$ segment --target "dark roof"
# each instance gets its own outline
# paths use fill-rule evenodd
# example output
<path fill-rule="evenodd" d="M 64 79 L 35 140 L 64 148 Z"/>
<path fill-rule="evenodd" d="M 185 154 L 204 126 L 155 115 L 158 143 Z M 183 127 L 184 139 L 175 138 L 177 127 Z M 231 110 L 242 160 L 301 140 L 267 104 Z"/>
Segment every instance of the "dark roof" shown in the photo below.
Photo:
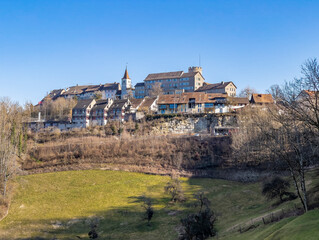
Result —
<path fill-rule="evenodd" d="M 104 99 L 102 100 L 97 100 L 95 105 L 93 106 L 92 111 L 99 109 L 105 109 L 105 107 L 109 105 L 110 102 L 109 99 Z"/>
<path fill-rule="evenodd" d="M 109 110 L 110 111 L 117 109 L 122 109 L 127 102 L 131 102 L 127 99 L 121 99 L 117 100 L 114 100 L 114 101 Z"/>
<path fill-rule="evenodd" d="M 166 79 L 171 78 L 180 78 L 183 73 L 183 71 L 178 71 L 174 72 L 170 72 L 158 73 L 149 74 L 145 79 L 145 81 L 152 80 Z"/>
<path fill-rule="evenodd" d="M 237 88 L 233 82 L 231 81 L 227 82 L 223 82 L 212 84 L 206 84 L 196 90 L 196 92 L 202 92 L 214 89 L 222 89 L 226 87 L 231 83 Z"/>
<path fill-rule="evenodd" d="M 124 75 L 122 79 L 130 79 L 128 73 L 128 72 L 126 67 Z"/>
<path fill-rule="evenodd" d="M 186 72 L 188 73 L 183 73 L 181 77 L 182 78 L 190 77 L 194 77 L 196 74 L 200 74 L 203 79 L 205 79 L 200 72 Z"/>
<path fill-rule="evenodd" d="M 136 108 L 142 103 L 143 99 L 138 99 L 132 98 L 134 99 L 130 99 L 131 105 L 133 108 Z"/>
<path fill-rule="evenodd" d="M 274 103 L 274 101 L 271 94 L 252 94 L 251 102 L 253 103 L 264 104 Z"/>
<path fill-rule="evenodd" d="M 73 109 L 85 109 L 92 103 L 93 99 L 85 99 L 81 100 L 78 100 L 77 104 L 76 105 Z"/>
<path fill-rule="evenodd" d="M 138 87 L 144 87 L 145 85 L 145 83 L 143 82 L 139 82 L 141 83 L 137 83 L 135 86 L 135 88 Z"/>
<path fill-rule="evenodd" d="M 225 93 L 214 93 L 194 92 L 185 92 L 181 94 L 161 95 L 160 94 L 158 101 L 156 102 L 160 105 L 161 104 L 175 104 L 173 103 L 180 104 L 187 104 L 190 100 L 191 99 L 195 99 L 196 104 L 197 103 L 215 103 L 217 100 L 222 99 L 227 100 L 225 99 L 229 96 Z"/>
<path fill-rule="evenodd" d="M 105 83 L 107 84 L 102 85 L 101 90 L 119 90 L 120 88 L 120 84 L 118 83 Z"/>
<path fill-rule="evenodd" d="M 65 89 L 55 89 L 51 91 L 45 98 L 52 98 L 50 99 L 54 100 L 59 97 L 60 97 L 64 90 Z"/>
<path fill-rule="evenodd" d="M 236 104 L 249 104 L 249 99 L 245 97 L 241 98 L 243 97 L 230 97 L 229 100 L 231 103 Z"/>
<path fill-rule="evenodd" d="M 88 85 L 83 85 L 81 86 L 73 86 L 66 89 L 65 92 L 62 93 L 62 95 L 75 95 L 83 93 L 84 90 L 88 88 Z"/>
<path fill-rule="evenodd" d="M 157 100 L 157 97 L 145 97 L 144 101 L 143 102 L 140 107 L 140 109 L 143 109 L 148 110 L 154 102 L 155 101 Z"/>

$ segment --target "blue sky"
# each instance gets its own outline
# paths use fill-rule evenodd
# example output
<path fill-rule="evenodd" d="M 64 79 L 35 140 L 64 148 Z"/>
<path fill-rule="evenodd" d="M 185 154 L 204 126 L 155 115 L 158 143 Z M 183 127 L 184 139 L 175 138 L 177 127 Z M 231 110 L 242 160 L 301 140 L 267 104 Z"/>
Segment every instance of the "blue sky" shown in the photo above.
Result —
<path fill-rule="evenodd" d="M 261 1 L 256 0 L 246 1 L 239 0 L 181 1 L 168 0 L 156 1 L 141 1 L 53 0 L 19 0 L 0 1 L 0 96 L 6 96 L 23 104 L 26 100 L 36 103 L 51 90 L 79 84 L 96 84 L 121 81 L 127 62 L 129 74 L 134 84 L 142 80 L 150 73 L 182 70 L 187 71 L 188 67 L 198 65 L 200 54 L 203 74 L 207 82 L 233 81 L 239 90 L 247 86 L 252 87 L 263 93 L 273 84 L 281 84 L 300 75 L 300 66 L 307 58 L 319 57 L 319 1 L 273 1 L 269 0 Z"/>

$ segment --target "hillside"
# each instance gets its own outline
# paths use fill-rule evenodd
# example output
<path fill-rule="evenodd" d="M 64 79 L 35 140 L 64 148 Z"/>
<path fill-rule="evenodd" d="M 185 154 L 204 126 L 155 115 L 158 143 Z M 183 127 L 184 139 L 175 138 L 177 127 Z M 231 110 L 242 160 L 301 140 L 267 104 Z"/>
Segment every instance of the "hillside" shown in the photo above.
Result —
<path fill-rule="evenodd" d="M 220 239 L 285 239 L 279 237 L 284 236 L 288 239 L 301 239 L 290 229 L 306 231 L 311 233 L 310 238 L 315 234 L 319 234 L 317 226 L 318 222 L 318 209 L 303 216 L 285 219 L 275 224 L 262 225 L 243 234 L 238 233 L 239 226 L 248 226 L 253 219 L 257 219 L 261 216 L 268 216 L 270 212 L 280 211 L 293 208 L 298 201 L 284 203 L 276 207 L 272 206 L 273 202 L 265 200 L 260 193 L 261 183 L 242 183 L 222 180 L 193 178 L 183 178 L 183 187 L 188 198 L 186 203 L 174 205 L 169 205 L 169 196 L 164 193 L 163 187 L 169 181 L 169 177 L 116 171 L 87 170 L 85 171 L 70 171 L 31 175 L 18 177 L 15 182 L 16 188 L 8 216 L 0 224 L 0 239 L 33 239 L 40 237 L 47 239 L 77 239 L 76 235 L 86 239 L 91 220 L 98 221 L 98 231 L 102 239 L 176 239 L 177 235 L 175 228 L 179 223 L 180 218 L 193 211 L 192 194 L 200 190 L 205 192 L 212 203 L 212 207 L 218 215 L 218 229 Z M 152 198 L 154 203 L 155 212 L 150 228 L 142 218 L 142 209 L 138 197 L 144 194 Z M 312 179 L 308 187 L 312 187 L 318 183 L 317 174 L 311 173 Z M 308 228 L 302 228 L 299 223 L 305 224 Z"/>

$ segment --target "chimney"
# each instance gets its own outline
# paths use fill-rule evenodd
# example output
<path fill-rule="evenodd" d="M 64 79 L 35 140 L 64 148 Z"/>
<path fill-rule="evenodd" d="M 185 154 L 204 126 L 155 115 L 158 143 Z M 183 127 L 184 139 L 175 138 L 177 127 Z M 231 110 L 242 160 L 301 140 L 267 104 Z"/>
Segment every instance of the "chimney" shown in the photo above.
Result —
<path fill-rule="evenodd" d="M 221 84 L 224 84 L 224 81 L 221 81 Z"/>

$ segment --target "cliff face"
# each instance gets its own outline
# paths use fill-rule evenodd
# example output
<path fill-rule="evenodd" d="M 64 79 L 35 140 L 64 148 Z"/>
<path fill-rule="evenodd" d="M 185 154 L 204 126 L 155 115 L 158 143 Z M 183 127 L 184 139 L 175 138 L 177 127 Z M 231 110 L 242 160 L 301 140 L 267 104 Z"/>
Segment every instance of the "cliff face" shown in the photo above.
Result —
<path fill-rule="evenodd" d="M 211 114 L 207 115 L 202 114 L 198 116 L 184 116 L 176 117 L 172 118 L 155 120 L 155 126 L 153 126 L 152 130 L 154 134 L 175 134 L 198 133 L 211 133 L 213 128 L 217 126 L 219 127 L 230 126 L 237 127 L 237 119 L 235 114 L 218 114 L 220 115 L 215 114 Z"/>

